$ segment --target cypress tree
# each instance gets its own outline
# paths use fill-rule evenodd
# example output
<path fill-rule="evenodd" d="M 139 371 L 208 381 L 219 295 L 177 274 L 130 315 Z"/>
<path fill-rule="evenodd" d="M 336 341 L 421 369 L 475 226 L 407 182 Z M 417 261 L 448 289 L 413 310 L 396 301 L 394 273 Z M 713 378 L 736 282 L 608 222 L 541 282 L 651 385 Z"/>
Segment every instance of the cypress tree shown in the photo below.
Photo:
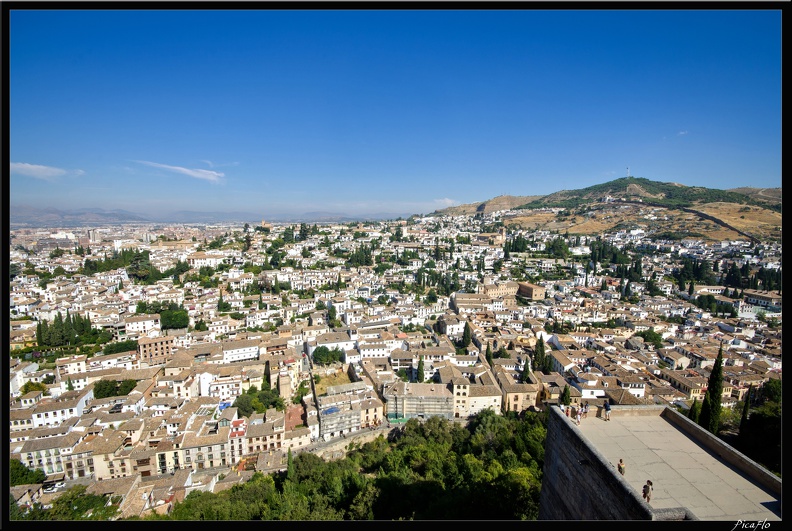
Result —
<path fill-rule="evenodd" d="M 535 349 L 534 366 L 539 370 L 544 370 L 545 362 L 545 353 L 544 342 L 542 336 L 540 336 L 537 342 Z"/>
<path fill-rule="evenodd" d="M 76 343 L 76 334 L 70 312 L 67 309 L 66 316 L 64 323 L 64 339 L 67 345 L 71 345 Z"/>
<path fill-rule="evenodd" d="M 89 333 L 91 332 L 93 328 L 89 317 L 85 316 L 82 320 L 82 327 L 81 332 L 82 334 Z"/>
<path fill-rule="evenodd" d="M 465 325 L 463 333 L 463 347 L 467 347 L 471 344 L 472 340 L 472 334 L 470 325 L 469 321 L 465 323 L 465 324 Z"/>
<path fill-rule="evenodd" d="M 707 393 L 710 397 L 710 412 L 708 425 L 703 426 L 716 436 L 718 433 L 722 407 L 723 373 L 722 365 L 723 361 L 722 351 L 723 353 L 722 343 L 721 343 L 718 354 L 709 378 Z"/>
<path fill-rule="evenodd" d="M 553 357 L 549 355 L 544 355 L 544 358 L 543 365 L 542 369 L 545 374 L 548 374 L 553 371 Z"/>
<path fill-rule="evenodd" d="M 45 320 L 41 322 L 42 330 L 41 335 L 43 340 L 38 344 L 43 345 L 52 345 L 51 334 L 49 325 L 48 321 Z"/>
<path fill-rule="evenodd" d="M 569 386 L 570 385 L 566 384 L 562 393 L 561 398 L 561 403 L 566 406 L 569 406 L 571 403 L 571 395 L 570 391 Z"/>
<path fill-rule="evenodd" d="M 530 362 L 527 358 L 524 363 L 524 368 L 522 372 L 521 371 L 520 380 L 518 380 L 522 383 L 528 383 L 530 379 L 529 380 L 530 372 Z"/>
<path fill-rule="evenodd" d="M 688 413 L 688 418 L 695 423 L 698 423 L 699 418 L 701 409 L 699 403 L 698 405 L 697 397 L 695 397 L 690 409 Z"/>
<path fill-rule="evenodd" d="M 748 415 L 750 407 L 750 402 L 753 389 L 753 384 L 751 384 L 746 395 L 744 405 L 740 422 L 739 427 L 739 438 L 744 440 L 748 434 L 744 428 L 747 428 Z"/>
<path fill-rule="evenodd" d="M 710 395 L 708 391 L 704 397 L 702 405 L 701 410 L 698 417 L 698 425 L 708 430 L 710 415 L 711 415 L 710 400 Z"/>
<path fill-rule="evenodd" d="M 491 345 L 490 343 L 487 344 L 486 355 L 486 359 L 491 368 L 493 365 L 493 358 L 492 354 Z"/>
<path fill-rule="evenodd" d="M 424 376 L 424 360 L 422 354 L 419 359 L 417 370 L 417 374 L 416 378 L 417 382 L 421 383 L 424 379 L 423 374 Z"/>
<path fill-rule="evenodd" d="M 51 344 L 55 346 L 61 346 L 65 344 L 66 340 L 64 323 L 63 318 L 61 312 L 57 312 L 53 324 L 51 335 Z"/>

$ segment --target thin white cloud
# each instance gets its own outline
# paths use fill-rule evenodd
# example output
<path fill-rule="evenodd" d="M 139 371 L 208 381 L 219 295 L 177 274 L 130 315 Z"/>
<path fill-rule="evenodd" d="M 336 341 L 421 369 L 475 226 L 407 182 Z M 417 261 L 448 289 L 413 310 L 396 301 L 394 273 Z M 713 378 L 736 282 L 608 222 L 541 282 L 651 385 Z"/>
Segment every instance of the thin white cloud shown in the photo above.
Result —
<path fill-rule="evenodd" d="M 216 164 L 209 160 L 202 160 L 200 161 L 206 164 L 211 168 L 225 167 L 230 166 L 238 166 L 239 162 L 233 162 L 220 164 Z"/>
<path fill-rule="evenodd" d="M 17 162 L 9 164 L 11 173 L 31 177 L 49 182 L 53 182 L 59 177 L 69 174 L 69 171 L 61 168 Z M 83 170 L 77 170 L 71 173 L 78 175 L 84 174 Z"/>
<path fill-rule="evenodd" d="M 444 208 L 459 205 L 459 201 L 453 199 L 447 198 L 440 198 L 435 200 L 434 198 L 433 203 L 440 206 L 440 208 Z"/>
<path fill-rule="evenodd" d="M 684 131 L 680 131 L 676 134 L 679 136 L 683 136 L 688 134 L 688 131 L 686 130 L 682 130 Z"/>
<path fill-rule="evenodd" d="M 155 167 L 182 174 L 191 177 L 216 183 L 222 182 L 224 176 L 224 173 L 200 169 L 190 169 L 182 167 L 168 165 L 147 161 L 138 160 L 136 162 L 150 166 Z"/>

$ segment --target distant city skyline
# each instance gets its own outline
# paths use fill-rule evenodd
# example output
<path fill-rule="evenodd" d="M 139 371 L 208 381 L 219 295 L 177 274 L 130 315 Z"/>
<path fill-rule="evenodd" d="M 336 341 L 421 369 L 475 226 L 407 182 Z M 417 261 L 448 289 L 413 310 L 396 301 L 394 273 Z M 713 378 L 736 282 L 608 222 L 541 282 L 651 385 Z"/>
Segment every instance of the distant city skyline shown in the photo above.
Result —
<path fill-rule="evenodd" d="M 657 181 L 721 189 L 781 187 L 781 9 L 616 10 L 462 9 L 411 10 L 137 9 L 23 9 L 3 6 L 8 25 L 10 204 L 62 209 L 121 209 L 146 215 L 172 211 L 252 212 L 265 218 L 319 211 L 357 216 L 384 213 L 420 214 L 503 195 L 542 195 L 600 184 L 629 174 Z"/>

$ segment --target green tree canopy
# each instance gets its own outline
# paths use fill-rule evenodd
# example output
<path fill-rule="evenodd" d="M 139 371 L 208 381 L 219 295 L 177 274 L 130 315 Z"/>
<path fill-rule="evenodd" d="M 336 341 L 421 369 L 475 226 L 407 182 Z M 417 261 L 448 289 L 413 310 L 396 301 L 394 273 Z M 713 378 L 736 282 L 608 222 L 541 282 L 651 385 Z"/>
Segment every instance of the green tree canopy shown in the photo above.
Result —
<path fill-rule="evenodd" d="M 709 397 L 708 411 L 702 411 L 699 421 L 700 425 L 715 435 L 719 433 L 722 404 L 723 376 L 723 371 L 722 367 L 723 359 L 723 348 L 721 343 L 720 348 L 709 377 L 707 390 L 704 398 Z"/>
<path fill-rule="evenodd" d="M 747 425 L 747 420 L 749 415 L 750 407 L 753 391 L 753 384 L 751 384 L 746 394 L 743 407 L 739 428 L 739 437 L 743 440 L 745 440 L 745 432 Z"/>
<path fill-rule="evenodd" d="M 137 350 L 137 340 L 127 340 L 123 341 L 119 341 L 105 344 L 103 348 L 103 352 L 105 355 L 110 354 L 133 351 Z"/>
<path fill-rule="evenodd" d="M 312 356 L 314 363 L 318 365 L 328 365 L 342 361 L 344 358 L 344 353 L 338 347 L 334 347 L 331 351 L 327 346 L 322 345 L 313 350 Z"/>
<path fill-rule="evenodd" d="M 245 393 L 240 395 L 236 397 L 232 405 L 232 407 L 238 408 L 238 412 L 239 416 L 244 417 L 248 417 L 253 414 L 254 410 L 252 404 L 253 396 Z"/>
<path fill-rule="evenodd" d="M 688 412 L 688 417 L 692 422 L 698 423 L 700 415 L 701 407 L 696 397 L 694 400 Z"/>
<path fill-rule="evenodd" d="M 183 309 L 171 310 L 165 310 L 160 313 L 160 324 L 162 330 L 175 329 L 183 329 L 189 327 L 189 316 L 187 310 L 182 308 Z"/>
<path fill-rule="evenodd" d="M 472 332 L 470 322 L 466 320 L 463 333 L 462 343 L 464 347 L 468 347 L 472 341 Z"/>
<path fill-rule="evenodd" d="M 107 379 L 102 379 L 94 382 L 94 399 L 108 398 L 107 397 L 117 396 L 117 385 L 116 381 Z"/>
<path fill-rule="evenodd" d="M 42 393 L 49 394 L 49 389 L 45 384 L 41 382 L 34 382 L 30 380 L 24 383 L 20 391 L 23 395 L 28 393 L 32 391 L 41 391 Z"/>
<path fill-rule="evenodd" d="M 569 406 L 571 403 L 571 394 L 568 383 L 566 384 L 562 393 L 561 398 L 561 403 L 565 406 Z"/>
<path fill-rule="evenodd" d="M 762 395 L 764 400 L 778 403 L 780 404 L 782 400 L 781 379 L 769 379 L 762 387 Z"/>
<path fill-rule="evenodd" d="M 710 393 L 706 392 L 702 403 L 701 410 L 698 417 L 698 424 L 703 428 L 709 430 L 709 421 L 711 412 L 710 401 Z"/>
<path fill-rule="evenodd" d="M 131 379 L 126 379 L 119 383 L 117 392 L 117 396 L 126 396 L 133 390 L 134 390 L 137 385 L 138 381 Z"/>
<path fill-rule="evenodd" d="M 9 462 L 9 478 L 10 486 L 44 483 L 46 476 L 45 471 L 38 469 L 32 470 L 28 468 L 18 459 L 11 459 Z"/>
<path fill-rule="evenodd" d="M 659 333 L 655 332 L 653 328 L 637 332 L 632 335 L 643 338 L 646 343 L 653 345 L 655 349 L 659 349 L 663 348 L 662 337 Z"/>
<path fill-rule="evenodd" d="M 137 381 L 133 379 L 127 379 L 120 382 L 109 379 L 102 379 L 94 383 L 94 398 L 105 398 L 115 396 L 127 396 L 137 385 Z"/>

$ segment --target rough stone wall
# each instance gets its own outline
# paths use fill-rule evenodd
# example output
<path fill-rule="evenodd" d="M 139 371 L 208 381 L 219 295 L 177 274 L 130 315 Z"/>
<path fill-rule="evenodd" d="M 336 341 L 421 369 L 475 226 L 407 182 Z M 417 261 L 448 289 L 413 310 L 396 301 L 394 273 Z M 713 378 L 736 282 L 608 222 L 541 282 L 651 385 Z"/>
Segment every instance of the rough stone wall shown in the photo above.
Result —
<path fill-rule="evenodd" d="M 321 451 L 314 452 L 325 460 L 345 458 L 346 452 L 351 445 L 355 443 L 361 446 L 366 443 L 374 440 L 381 435 L 387 439 L 389 436 L 390 429 L 383 429 L 372 430 L 364 429 L 351 433 L 347 438 L 338 438 L 326 444 Z"/>

